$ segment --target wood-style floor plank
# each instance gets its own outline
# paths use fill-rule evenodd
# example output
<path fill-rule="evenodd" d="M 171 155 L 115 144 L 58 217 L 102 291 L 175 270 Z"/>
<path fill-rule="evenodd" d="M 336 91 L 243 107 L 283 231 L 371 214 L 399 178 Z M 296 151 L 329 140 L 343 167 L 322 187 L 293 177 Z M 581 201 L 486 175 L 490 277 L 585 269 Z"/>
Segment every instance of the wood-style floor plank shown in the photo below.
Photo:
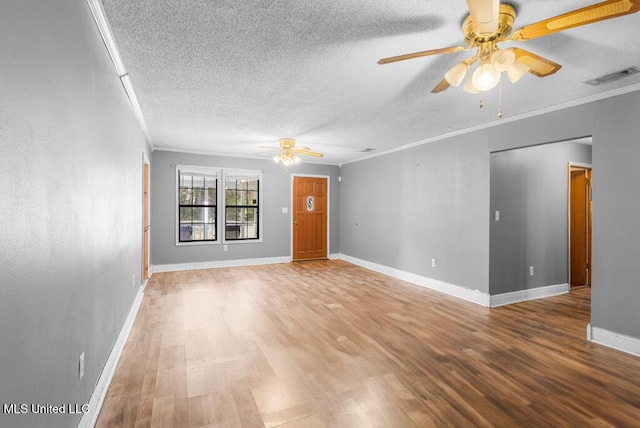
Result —
<path fill-rule="evenodd" d="M 154 274 L 145 290 L 145 296 L 99 415 L 97 427 L 326 427 L 553 426 L 637 426 L 640 416 L 640 358 L 585 341 L 586 326 L 590 318 L 590 288 L 574 289 L 570 294 L 491 309 L 485 308 L 340 261 L 309 262 Z"/>

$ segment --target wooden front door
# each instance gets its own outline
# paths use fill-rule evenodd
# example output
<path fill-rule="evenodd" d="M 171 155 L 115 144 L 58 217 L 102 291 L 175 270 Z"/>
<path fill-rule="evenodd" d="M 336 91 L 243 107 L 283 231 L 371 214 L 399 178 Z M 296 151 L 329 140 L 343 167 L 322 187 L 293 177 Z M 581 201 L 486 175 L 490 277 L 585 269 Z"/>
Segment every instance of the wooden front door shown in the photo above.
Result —
<path fill-rule="evenodd" d="M 327 259 L 327 178 L 309 177 L 302 177 L 294 176 L 293 187 L 293 197 L 294 201 L 293 214 L 293 260 Z"/>
<path fill-rule="evenodd" d="M 572 168 L 570 175 L 570 281 L 571 287 L 591 284 L 591 208 L 590 193 L 591 169 L 580 169 Z"/>
<path fill-rule="evenodd" d="M 145 163 L 143 165 L 143 261 L 142 259 L 143 267 L 143 280 L 148 279 L 149 277 L 149 236 L 150 232 L 149 215 L 149 164 Z"/>

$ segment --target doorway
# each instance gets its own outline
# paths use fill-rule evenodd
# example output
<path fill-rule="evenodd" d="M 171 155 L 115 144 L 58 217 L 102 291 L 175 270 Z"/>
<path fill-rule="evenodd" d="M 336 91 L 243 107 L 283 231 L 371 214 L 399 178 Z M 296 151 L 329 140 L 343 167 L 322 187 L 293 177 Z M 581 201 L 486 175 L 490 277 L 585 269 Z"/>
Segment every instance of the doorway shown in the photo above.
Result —
<path fill-rule="evenodd" d="M 569 212 L 569 282 L 571 287 L 586 286 L 591 286 L 592 262 L 592 228 L 591 215 L 592 211 L 591 192 L 592 171 L 591 166 L 571 164 L 569 163 L 569 184 L 568 188 Z"/>
<path fill-rule="evenodd" d="M 293 176 L 293 229 L 292 236 L 293 242 L 292 257 L 293 261 L 324 259 L 328 259 L 328 208 L 328 178 L 313 176 Z"/>

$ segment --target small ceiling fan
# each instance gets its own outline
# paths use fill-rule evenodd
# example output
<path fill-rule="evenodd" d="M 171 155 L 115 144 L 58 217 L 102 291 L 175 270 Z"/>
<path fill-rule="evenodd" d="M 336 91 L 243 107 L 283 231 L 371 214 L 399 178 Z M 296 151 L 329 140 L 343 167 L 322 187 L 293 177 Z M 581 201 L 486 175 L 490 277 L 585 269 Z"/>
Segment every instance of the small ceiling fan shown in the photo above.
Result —
<path fill-rule="evenodd" d="M 640 0 L 609 0 L 579 9 L 522 27 L 512 33 L 516 13 L 514 7 L 508 4 L 500 4 L 499 0 L 467 0 L 469 12 L 462 25 L 462 30 L 466 46 L 456 46 L 429 50 L 380 59 L 377 64 L 386 64 L 409 59 L 433 55 L 462 52 L 476 48 L 478 52 L 472 57 L 464 60 L 445 73 L 444 79 L 431 91 L 435 93 L 442 92 L 450 86 L 459 87 L 473 63 L 479 60 L 479 65 L 462 87 L 466 92 L 473 93 L 490 90 L 498 84 L 502 72 L 505 72 L 513 84 L 528 72 L 538 77 L 546 77 L 560 69 L 561 65 L 526 50 L 515 47 L 504 49 L 498 48 L 498 43 L 514 41 L 520 42 L 544 36 L 575 27 L 630 14 L 640 10 Z"/>
<path fill-rule="evenodd" d="M 317 157 L 321 157 L 324 155 L 317 152 L 311 151 L 309 147 L 301 146 L 296 146 L 296 140 L 291 138 L 281 138 L 279 141 L 279 148 L 282 152 L 273 158 L 276 163 L 281 162 L 286 166 L 301 162 L 297 154 Z M 259 147 L 272 149 L 274 147 L 264 146 Z"/>

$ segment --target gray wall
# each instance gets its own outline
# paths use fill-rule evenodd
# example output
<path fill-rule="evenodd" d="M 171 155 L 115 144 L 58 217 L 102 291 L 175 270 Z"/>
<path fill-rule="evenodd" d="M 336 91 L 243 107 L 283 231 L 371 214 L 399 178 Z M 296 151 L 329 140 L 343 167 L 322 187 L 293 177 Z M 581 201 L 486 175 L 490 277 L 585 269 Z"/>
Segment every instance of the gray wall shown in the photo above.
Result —
<path fill-rule="evenodd" d="M 0 403 L 77 404 L 87 403 L 139 289 L 141 266 L 141 235 L 142 153 L 148 149 L 86 3 L 74 0 L 46 1 L 21 0 L 3 3 L 0 15 L 0 60 L 2 71 L 0 82 L 0 179 L 1 183 L 0 214 L 4 225 L 0 232 Z M 81 415 L 11 415 L 0 413 L 0 427 L 70 427 L 78 424 Z M 85 376 L 78 381 L 79 356 L 83 351 L 85 355 Z"/>
<path fill-rule="evenodd" d="M 489 223 L 486 214 L 489 208 L 489 155 L 487 142 L 468 134 L 454 140 L 445 140 L 342 166 L 341 211 L 341 252 L 346 255 L 488 293 L 489 241 Z M 436 268 L 431 267 L 431 258 L 436 258 Z"/>
<path fill-rule="evenodd" d="M 591 146 L 574 142 L 549 144 L 491 153 L 490 198 L 490 276 L 489 291 L 491 295 L 549 285 L 564 284 L 568 281 L 567 245 L 568 223 L 567 205 L 568 161 L 591 163 Z M 500 221 L 494 221 L 494 211 L 500 211 Z M 534 276 L 529 275 L 529 266 L 534 266 Z"/>
<path fill-rule="evenodd" d="M 291 256 L 291 174 L 298 174 L 330 175 L 330 253 L 334 254 L 340 252 L 340 227 L 339 214 L 340 184 L 338 180 L 341 169 L 337 166 L 314 164 L 303 162 L 285 169 L 281 164 L 276 164 L 270 160 L 213 156 L 160 151 L 154 151 L 152 155 L 152 171 L 151 194 L 152 205 L 151 220 L 152 264 L 157 265 L 191 263 Z M 263 170 L 263 243 L 230 243 L 226 253 L 220 244 L 175 246 L 175 169 L 174 165 L 188 165 Z M 282 214 L 282 207 L 289 207 L 289 214 Z"/>
<path fill-rule="evenodd" d="M 593 162 L 593 249 L 592 326 L 640 338 L 640 287 L 638 273 L 640 257 L 640 187 L 638 183 L 638 168 L 640 164 L 640 92 L 630 94 L 601 102 L 594 135 Z"/>
<path fill-rule="evenodd" d="M 347 255 L 489 293 L 490 205 L 490 152 L 567 140 L 593 135 L 593 279 L 592 326 L 640 338 L 640 290 L 635 279 L 635 268 L 640 257 L 640 230 L 638 223 L 640 204 L 640 191 L 633 174 L 640 161 L 640 90 L 602 100 L 510 122 L 398 152 L 343 165 L 341 196 L 341 251 Z M 438 267 L 434 269 L 427 264 L 432 256 L 438 258 Z M 514 285 L 499 292 L 515 291 L 520 286 Z M 459 155 L 448 159 L 448 151 Z M 399 218 L 404 224 L 398 227 Z"/>

